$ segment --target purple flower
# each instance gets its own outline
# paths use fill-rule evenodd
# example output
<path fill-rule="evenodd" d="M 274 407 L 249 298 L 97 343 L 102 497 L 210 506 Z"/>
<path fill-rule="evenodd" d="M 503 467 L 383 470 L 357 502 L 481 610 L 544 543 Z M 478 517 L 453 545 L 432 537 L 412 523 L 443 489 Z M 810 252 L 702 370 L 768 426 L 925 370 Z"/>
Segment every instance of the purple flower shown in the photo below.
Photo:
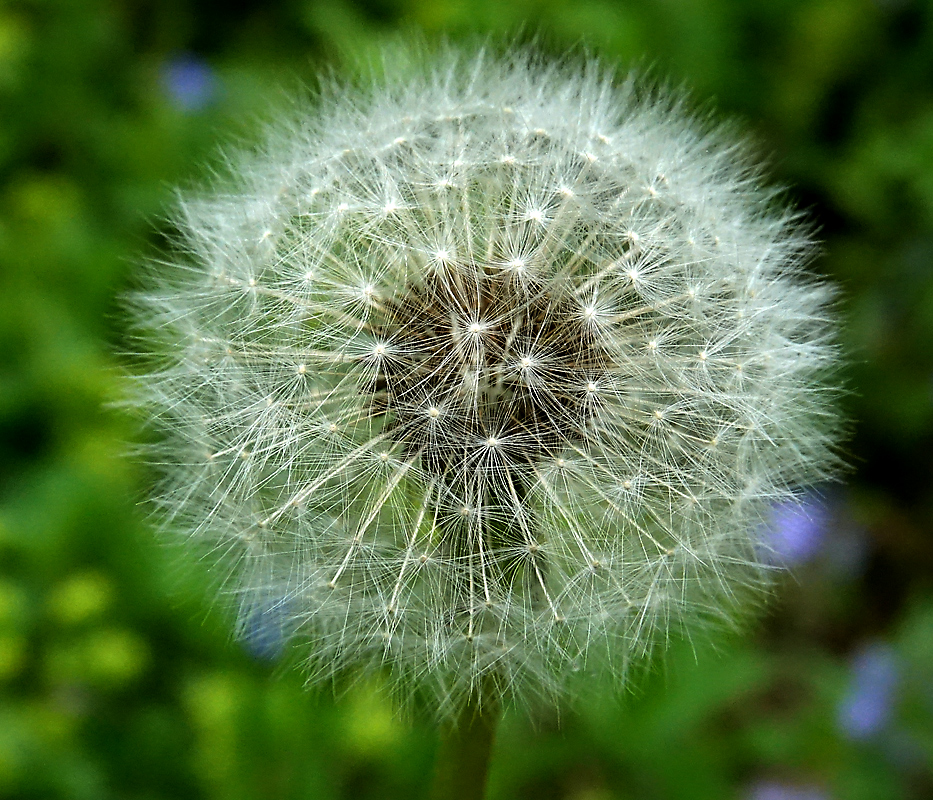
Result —
<path fill-rule="evenodd" d="M 246 651 L 254 658 L 261 661 L 273 661 L 279 658 L 288 639 L 286 625 L 290 615 L 285 600 L 269 601 L 259 604 L 244 613 L 245 623 L 241 638 Z"/>
<path fill-rule="evenodd" d="M 201 110 L 211 102 L 215 94 L 217 80 L 214 72 L 206 62 L 192 54 L 184 53 L 171 58 L 163 64 L 161 71 L 161 80 L 163 88 L 174 105 L 186 112 Z"/>
<path fill-rule="evenodd" d="M 772 555 L 772 559 L 778 563 L 789 565 L 806 563 L 821 550 L 825 540 L 830 515 L 826 506 L 817 500 L 811 498 L 799 501 L 786 501 L 773 506 L 770 523 L 766 527 L 764 533 L 764 545 Z"/>
<path fill-rule="evenodd" d="M 829 800 L 829 796 L 819 788 L 812 786 L 800 786 L 768 781 L 755 784 L 749 795 L 749 800 Z"/>
<path fill-rule="evenodd" d="M 900 675 L 900 666 L 893 650 L 886 644 L 873 644 L 865 647 L 858 652 L 853 660 L 850 687 L 839 707 L 838 722 L 843 733 L 852 739 L 862 740 L 872 737 L 885 728 L 890 719 Z"/>

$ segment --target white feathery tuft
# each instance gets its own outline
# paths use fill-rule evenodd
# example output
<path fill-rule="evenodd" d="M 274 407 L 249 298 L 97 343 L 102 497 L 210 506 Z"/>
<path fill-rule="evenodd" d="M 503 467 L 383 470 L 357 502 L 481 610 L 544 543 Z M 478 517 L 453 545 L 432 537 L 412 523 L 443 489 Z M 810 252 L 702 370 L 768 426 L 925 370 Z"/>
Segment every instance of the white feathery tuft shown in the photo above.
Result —
<path fill-rule="evenodd" d="M 151 288 L 134 299 L 134 314 L 161 366 L 136 380 L 134 401 L 165 435 L 155 454 L 166 479 L 160 501 L 169 522 L 226 563 L 246 630 L 256 609 L 281 608 L 289 631 L 310 642 L 309 673 L 315 681 L 351 669 L 390 667 L 406 692 L 434 690 L 444 714 L 478 691 L 517 698 L 559 692 L 568 676 L 593 660 L 619 672 L 678 627 L 700 620 L 730 621 L 768 580 L 759 531 L 771 506 L 836 473 L 838 427 L 829 379 L 835 364 L 829 288 L 803 272 L 814 247 L 807 231 L 759 180 L 740 143 L 685 114 L 678 100 L 629 80 L 619 86 L 598 64 L 555 68 L 528 56 L 465 55 L 452 49 L 416 76 L 334 92 L 312 113 L 271 128 L 262 151 L 233 157 L 234 184 L 222 193 L 180 200 L 175 220 L 182 254 L 152 269 Z"/>

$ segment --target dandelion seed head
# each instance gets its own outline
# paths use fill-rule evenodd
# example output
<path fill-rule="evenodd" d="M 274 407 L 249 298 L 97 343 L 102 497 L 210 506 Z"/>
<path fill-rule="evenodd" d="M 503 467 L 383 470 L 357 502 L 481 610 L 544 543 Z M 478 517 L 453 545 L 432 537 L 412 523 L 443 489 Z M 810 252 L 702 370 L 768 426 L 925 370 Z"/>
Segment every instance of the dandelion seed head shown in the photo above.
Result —
<path fill-rule="evenodd" d="M 618 675 L 681 627 L 732 620 L 768 580 L 759 537 L 771 509 L 836 472 L 831 289 L 804 272 L 813 244 L 793 212 L 779 208 L 734 140 L 685 114 L 680 101 L 614 78 L 594 63 L 556 67 L 526 55 L 463 54 L 450 49 L 421 71 L 371 88 L 334 91 L 307 120 L 271 128 L 261 152 L 236 155 L 232 189 L 179 202 L 180 249 L 176 264 L 153 266 L 150 287 L 132 302 L 149 348 L 165 354 L 159 370 L 138 377 L 133 402 L 147 410 L 164 437 L 156 452 L 166 478 L 159 502 L 168 521 L 223 562 L 224 585 L 245 610 L 274 607 L 290 637 L 306 641 L 309 677 L 321 683 L 348 669 L 390 670 L 403 695 L 433 691 L 444 715 L 482 688 L 519 700 L 560 694 L 574 673 L 603 664 Z"/>

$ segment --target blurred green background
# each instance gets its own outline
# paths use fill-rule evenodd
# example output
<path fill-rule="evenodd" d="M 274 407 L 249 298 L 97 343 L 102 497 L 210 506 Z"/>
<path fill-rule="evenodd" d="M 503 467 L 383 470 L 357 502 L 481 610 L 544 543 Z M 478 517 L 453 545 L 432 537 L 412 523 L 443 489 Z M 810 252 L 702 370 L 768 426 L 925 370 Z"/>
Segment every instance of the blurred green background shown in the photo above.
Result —
<path fill-rule="evenodd" d="M 154 252 L 173 185 L 197 183 L 220 143 L 248 139 L 271 106 L 326 67 L 340 71 L 402 33 L 457 39 L 481 32 L 538 34 L 545 50 L 584 45 L 613 64 L 646 67 L 741 123 L 798 205 L 812 212 L 825 250 L 816 268 L 841 284 L 852 476 L 801 509 L 779 509 L 770 535 L 792 566 L 767 613 L 743 634 L 717 638 L 713 646 L 678 645 L 630 697 L 600 686 L 568 712 L 507 713 L 493 756 L 491 798 L 783 800 L 891 800 L 933 797 L 933 4 L 928 0 L 655 0 L 638 3 L 607 0 L 312 0 L 197 2 L 190 0 L 5 0 L 0 3 L 0 798 L 151 799 L 179 798 L 404 798 L 425 796 L 436 740 L 429 724 L 401 722 L 375 686 L 359 685 L 340 700 L 305 693 L 299 673 L 274 663 L 275 641 L 233 642 L 230 617 L 213 604 L 209 573 L 158 543 L 138 504 L 153 476 L 124 453 L 135 435 L 132 422 L 106 407 L 120 392 L 118 350 L 127 346 L 119 304 L 140 254 Z"/>

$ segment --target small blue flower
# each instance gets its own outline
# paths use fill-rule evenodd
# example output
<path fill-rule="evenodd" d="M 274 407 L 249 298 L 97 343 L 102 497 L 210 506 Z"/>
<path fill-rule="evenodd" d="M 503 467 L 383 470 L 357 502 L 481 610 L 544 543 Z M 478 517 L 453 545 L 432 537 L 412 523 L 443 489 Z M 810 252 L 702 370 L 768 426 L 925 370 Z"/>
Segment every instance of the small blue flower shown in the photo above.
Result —
<path fill-rule="evenodd" d="M 174 105 L 186 112 L 198 111 L 206 107 L 215 97 L 217 81 L 215 73 L 205 61 L 189 53 L 182 53 L 171 58 L 163 64 L 161 71 L 161 80 L 164 90 Z"/>
<path fill-rule="evenodd" d="M 288 638 L 286 627 L 289 616 L 287 604 L 283 599 L 266 601 L 244 611 L 243 616 L 245 623 L 241 637 L 246 650 L 254 659 L 262 661 L 274 661 L 280 657 Z"/>
<path fill-rule="evenodd" d="M 860 740 L 870 738 L 884 729 L 890 720 L 900 676 L 900 667 L 896 655 L 887 644 L 873 644 L 865 647 L 853 659 L 850 687 L 839 707 L 838 722 L 843 733 L 852 739 Z"/>
<path fill-rule="evenodd" d="M 801 786 L 768 781 L 755 784 L 749 796 L 749 800 L 829 800 L 829 796 L 819 788 L 812 786 Z"/>
<path fill-rule="evenodd" d="M 764 544 L 770 552 L 773 560 L 780 564 L 791 565 L 801 564 L 810 560 L 820 552 L 825 542 L 830 515 L 826 506 L 818 500 L 806 499 L 801 501 L 791 500 L 779 503 L 773 507 L 770 523 L 764 533 Z"/>

